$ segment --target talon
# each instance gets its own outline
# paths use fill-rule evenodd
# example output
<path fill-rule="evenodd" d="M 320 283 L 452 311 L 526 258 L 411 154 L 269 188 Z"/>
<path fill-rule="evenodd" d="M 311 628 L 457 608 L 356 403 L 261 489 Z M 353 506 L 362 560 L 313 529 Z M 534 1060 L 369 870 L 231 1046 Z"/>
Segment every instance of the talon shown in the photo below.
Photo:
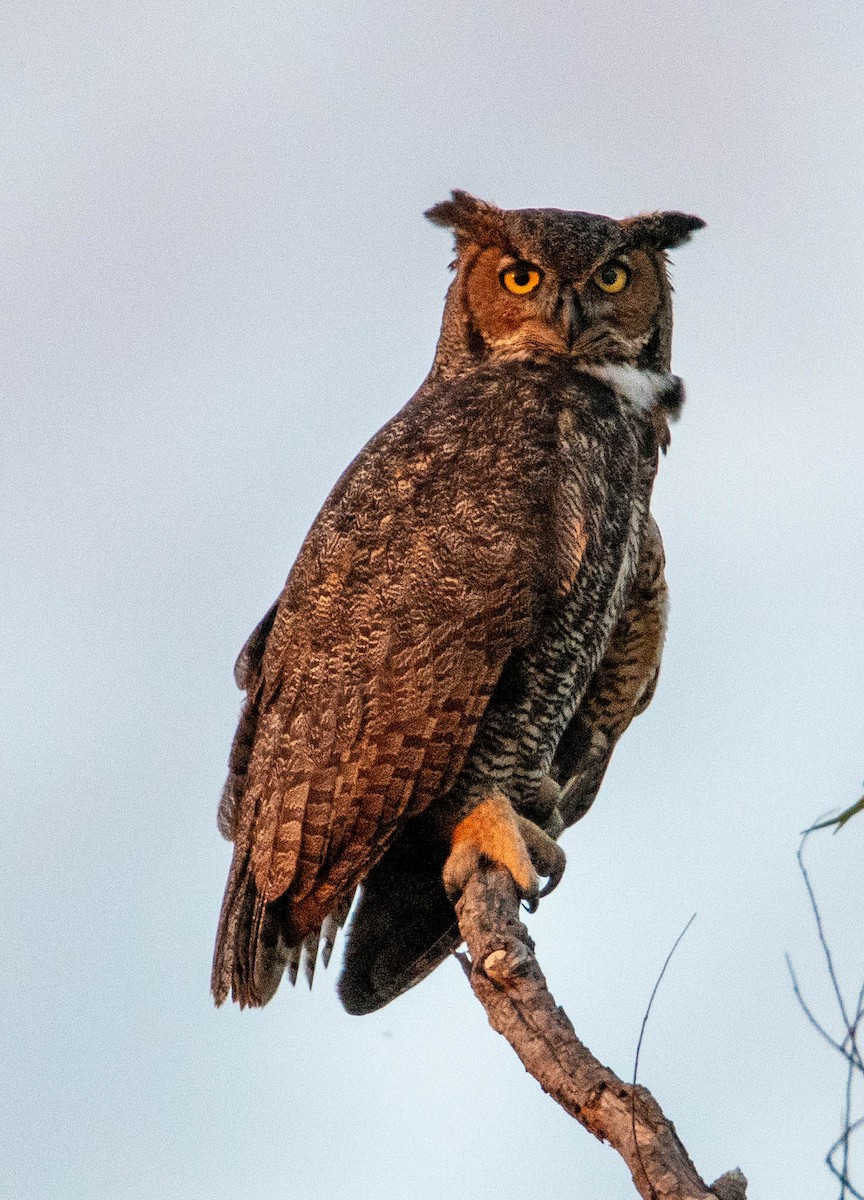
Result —
<path fill-rule="evenodd" d="M 442 877 L 449 898 L 455 902 L 482 858 L 507 869 L 529 911 L 536 911 L 540 897 L 553 890 L 561 878 L 566 860 L 563 852 L 549 835 L 532 822 L 516 814 L 503 792 L 495 792 L 474 808 L 456 827 L 452 836 L 452 849 L 444 867 Z M 538 871 L 549 879 L 543 890 L 539 886 Z"/>
<path fill-rule="evenodd" d="M 545 775 L 541 780 L 528 806 L 522 811 L 525 816 L 553 839 L 557 839 L 566 827 L 561 812 L 561 804 L 562 790 L 551 776 Z"/>
<path fill-rule="evenodd" d="M 546 831 L 524 817 L 517 816 L 519 829 L 533 864 L 539 873 L 547 878 L 547 882 L 537 895 L 542 897 L 552 892 L 561 880 L 566 864 L 566 854 Z"/>
<path fill-rule="evenodd" d="M 550 775 L 545 775 L 541 779 L 533 800 L 532 807 L 541 819 L 535 822 L 545 828 L 546 823 L 553 815 L 558 808 L 561 796 L 561 788 Z"/>

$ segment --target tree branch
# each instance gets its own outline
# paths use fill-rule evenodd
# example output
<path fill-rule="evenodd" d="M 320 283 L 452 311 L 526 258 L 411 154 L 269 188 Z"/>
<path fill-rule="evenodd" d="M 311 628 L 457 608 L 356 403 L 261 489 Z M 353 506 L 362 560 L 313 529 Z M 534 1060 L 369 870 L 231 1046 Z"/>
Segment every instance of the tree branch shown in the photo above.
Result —
<path fill-rule="evenodd" d="M 456 907 L 460 929 L 471 956 L 470 982 L 493 1027 L 508 1040 L 526 1068 L 554 1100 L 600 1140 L 608 1141 L 628 1164 L 638 1193 L 646 1200 L 746 1200 L 746 1180 L 739 1170 L 729 1172 L 708 1188 L 700 1178 L 677 1134 L 647 1089 L 625 1083 L 595 1059 L 577 1037 L 566 1014 L 555 1004 L 533 952 L 535 947 L 519 917 L 519 899 L 508 871 L 481 866 L 473 873 Z"/>

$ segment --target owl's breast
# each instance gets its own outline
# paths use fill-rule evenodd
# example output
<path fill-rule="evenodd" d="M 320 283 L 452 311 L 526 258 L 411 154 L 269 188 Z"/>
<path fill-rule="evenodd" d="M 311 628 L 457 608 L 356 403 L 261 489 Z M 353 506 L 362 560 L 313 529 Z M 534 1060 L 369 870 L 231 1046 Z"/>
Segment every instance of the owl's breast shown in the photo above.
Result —
<path fill-rule="evenodd" d="M 612 389 L 585 375 L 579 375 L 560 391 L 555 409 L 555 445 L 556 481 L 549 516 L 550 559 L 555 563 L 555 595 L 569 609 L 574 591 L 588 592 L 602 607 L 600 578 L 617 589 L 620 575 L 627 583 L 629 547 L 642 529 L 657 459 L 645 456 L 640 428 Z"/>
<path fill-rule="evenodd" d="M 528 570 L 539 592 L 531 638 L 511 663 L 491 706 L 476 747 L 476 770 L 482 774 L 510 757 L 519 779 L 510 786 L 526 801 L 550 762 L 562 732 L 600 660 L 632 586 L 655 465 L 643 452 L 640 430 L 616 393 L 607 384 L 572 369 L 529 367 L 514 373 L 508 385 L 521 403 L 510 410 L 512 420 L 505 441 L 508 446 L 507 492 L 512 506 L 522 512 L 523 549 L 532 548 Z M 527 552 L 516 569 L 526 572 Z"/>

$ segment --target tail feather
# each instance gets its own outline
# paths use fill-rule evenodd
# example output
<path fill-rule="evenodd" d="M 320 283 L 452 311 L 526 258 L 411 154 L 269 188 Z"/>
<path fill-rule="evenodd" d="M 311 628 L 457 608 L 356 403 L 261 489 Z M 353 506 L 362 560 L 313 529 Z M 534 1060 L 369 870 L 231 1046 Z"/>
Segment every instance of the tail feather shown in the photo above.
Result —
<path fill-rule="evenodd" d="M 347 919 L 353 899 L 353 893 L 349 893 L 325 918 L 320 927 L 311 931 L 303 940 L 301 944 L 292 949 L 289 967 L 292 984 L 295 982 L 301 962 L 308 985 L 311 990 L 319 957 L 324 969 L 328 966 L 337 935 Z"/>
<path fill-rule="evenodd" d="M 313 983 L 321 933 L 320 927 L 307 935 L 302 944 L 302 958 L 305 975 L 309 989 L 311 990 Z"/>
<path fill-rule="evenodd" d="M 223 902 L 216 942 L 210 988 L 218 1006 L 230 995 L 242 1007 L 256 1007 L 265 1005 L 275 994 L 286 964 L 287 950 L 278 914 L 263 901 L 256 888 L 249 855 L 238 848 L 235 852 Z"/>
<path fill-rule="evenodd" d="M 332 910 L 325 919 L 322 926 L 322 939 L 321 956 L 324 967 L 328 967 L 337 935 L 345 925 L 355 897 L 355 891 L 351 891 L 345 895 L 339 904 Z"/>
<path fill-rule="evenodd" d="M 259 1007 L 267 1003 L 275 993 L 285 971 L 293 987 L 302 966 L 311 989 L 320 947 L 321 961 L 327 967 L 338 931 L 345 922 L 354 893 L 344 898 L 319 926 L 301 936 L 292 928 L 290 903 L 284 898 L 267 904 L 258 891 L 251 865 L 251 855 L 236 847 L 220 916 L 210 988 L 218 1006 L 230 996 L 242 1007 Z"/>
<path fill-rule="evenodd" d="M 329 964 L 336 937 L 342 924 L 334 918 L 333 914 L 329 914 L 322 926 L 321 937 L 321 958 L 325 969 Z"/>

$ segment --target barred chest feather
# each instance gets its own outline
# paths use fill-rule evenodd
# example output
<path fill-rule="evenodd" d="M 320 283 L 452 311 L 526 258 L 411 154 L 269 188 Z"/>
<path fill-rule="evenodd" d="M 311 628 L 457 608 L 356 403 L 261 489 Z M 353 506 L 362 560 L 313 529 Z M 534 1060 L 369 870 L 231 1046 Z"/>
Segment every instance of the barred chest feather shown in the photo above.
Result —
<path fill-rule="evenodd" d="M 559 476 L 549 517 L 549 547 L 556 582 L 554 599 L 538 623 L 534 640 L 510 665 L 507 686 L 496 691 L 482 722 L 462 779 L 471 792 L 478 793 L 494 778 L 519 808 L 530 809 L 534 794 L 602 656 L 625 603 L 635 575 L 657 461 L 656 440 L 647 439 L 654 452 L 645 453 L 645 433 L 653 411 L 674 388 L 670 376 L 608 368 L 579 374 L 563 393 L 557 415 L 556 448 Z"/>

